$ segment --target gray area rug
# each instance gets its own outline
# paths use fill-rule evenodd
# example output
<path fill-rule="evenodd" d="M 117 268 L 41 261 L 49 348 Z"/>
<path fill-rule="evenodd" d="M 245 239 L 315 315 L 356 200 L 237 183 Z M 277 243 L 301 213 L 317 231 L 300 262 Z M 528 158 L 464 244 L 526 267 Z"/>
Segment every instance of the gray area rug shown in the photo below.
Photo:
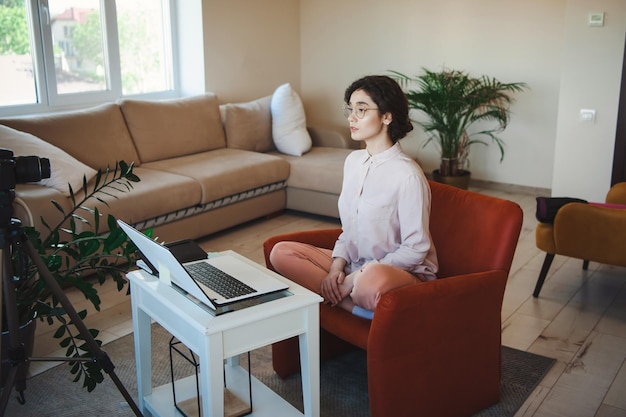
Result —
<path fill-rule="evenodd" d="M 67 364 L 62 364 L 28 380 L 25 393 L 26 405 L 20 405 L 13 397 L 9 402 L 5 416 L 14 417 L 134 416 L 118 389 L 108 376 L 91 394 L 81 388 L 82 383 L 73 383 Z M 323 363 L 321 369 L 321 415 L 325 417 L 369 416 L 365 352 L 357 351 Z M 476 417 L 502 417 L 513 416 L 529 395 L 553 365 L 556 360 L 510 348 L 502 347 L 502 397 L 501 402 L 477 414 Z M 302 411 L 302 401 L 300 376 L 296 375 L 283 380 L 272 372 L 270 347 L 251 352 L 252 374 Z M 137 389 L 134 355 L 133 336 L 129 335 L 107 345 L 103 349 L 109 356 L 116 367 L 115 372 L 136 401 Z M 155 323 L 153 327 L 153 385 L 158 386 L 170 382 L 169 345 L 170 335 Z M 179 376 L 188 375 L 194 370 L 180 355 L 174 355 L 174 366 Z"/>

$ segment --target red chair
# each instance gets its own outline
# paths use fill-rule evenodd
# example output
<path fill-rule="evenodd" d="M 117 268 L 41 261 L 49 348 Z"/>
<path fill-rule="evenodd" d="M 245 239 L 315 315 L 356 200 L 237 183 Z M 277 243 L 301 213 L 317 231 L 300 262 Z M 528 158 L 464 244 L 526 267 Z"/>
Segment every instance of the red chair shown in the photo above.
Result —
<path fill-rule="evenodd" d="M 519 206 L 513 202 L 431 182 L 432 200 L 430 229 L 437 249 L 440 269 L 437 280 L 400 288 L 385 294 L 377 305 L 372 322 L 359 318 L 343 310 L 325 305 L 320 305 L 321 341 L 321 360 L 355 347 L 367 350 L 368 383 L 371 417 L 468 416 L 499 401 L 500 391 L 501 309 L 505 286 L 522 225 L 523 214 Z M 275 243 L 287 240 L 304 242 L 332 249 L 340 229 L 328 229 L 290 233 L 273 237 L 264 242 L 266 265 L 272 270 L 268 255 Z M 273 345 L 272 350 L 274 371 L 282 378 L 299 370 L 298 339 L 290 339 Z"/>

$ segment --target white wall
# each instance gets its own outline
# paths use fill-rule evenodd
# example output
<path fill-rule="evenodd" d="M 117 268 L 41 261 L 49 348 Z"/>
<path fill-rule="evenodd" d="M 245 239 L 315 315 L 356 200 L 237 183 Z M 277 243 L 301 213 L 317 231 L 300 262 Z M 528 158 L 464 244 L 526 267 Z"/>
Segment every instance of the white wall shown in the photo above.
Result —
<path fill-rule="evenodd" d="M 517 96 L 510 127 L 500 135 L 506 143 L 504 162 L 500 163 L 497 146 L 474 146 L 470 155 L 470 166 L 473 178 L 498 182 L 545 188 L 551 188 L 557 114 L 565 1 L 532 0 L 521 2 L 494 0 L 461 1 L 457 0 L 394 0 L 383 2 L 346 0 L 339 2 L 328 0 L 302 0 L 302 78 L 303 94 L 307 102 L 307 112 L 315 122 L 339 126 L 345 124 L 339 109 L 342 103 L 343 91 L 351 81 L 365 74 L 384 73 L 391 69 L 411 75 L 417 75 L 423 67 L 437 69 L 443 66 L 469 71 L 473 75 L 488 74 L 506 82 L 523 81 L 529 84 L 530 90 Z M 405 150 L 417 157 L 427 172 L 438 167 L 438 154 L 435 146 L 421 147 L 426 135 L 417 127 L 409 138 L 402 142 Z"/>
<path fill-rule="evenodd" d="M 611 168 L 617 98 L 623 50 L 626 4 L 624 0 L 529 0 L 522 2 L 495 0 L 389 0 L 385 2 L 363 1 L 302 0 L 302 87 L 308 115 L 314 123 L 340 127 L 345 124 L 339 110 L 344 89 L 353 80 L 365 74 L 386 73 L 390 68 L 415 76 L 423 66 L 434 70 L 443 66 L 468 71 L 473 74 L 489 74 L 505 82 L 523 81 L 529 84 L 530 90 L 517 96 L 511 124 L 501 136 L 506 141 L 505 160 L 500 164 L 497 147 L 473 147 L 470 159 L 473 178 L 532 187 L 546 188 L 591 199 L 602 199 L 608 188 L 607 174 Z M 590 107 L 598 109 L 598 120 L 594 128 L 594 144 L 602 144 L 602 148 L 582 149 L 576 158 L 570 159 L 571 149 L 561 145 L 561 138 L 575 131 L 578 138 L 583 132 L 576 118 L 578 109 Z M 434 147 L 421 148 L 425 136 L 418 127 L 403 143 L 406 150 L 417 157 L 427 172 L 438 167 L 438 154 Z M 588 11 L 606 11 L 606 27 L 591 32 L 586 24 Z M 603 178 L 582 173 L 573 179 L 565 167 L 579 166 L 584 162 L 587 166 L 603 167 Z M 589 92 L 574 102 L 572 98 L 583 81 L 575 78 L 592 73 L 593 82 L 586 81 Z"/>
<path fill-rule="evenodd" d="M 574 195 L 593 201 L 603 201 L 610 184 L 614 149 L 626 23 L 626 3 L 622 0 L 568 0 L 564 30 L 565 40 L 563 51 L 557 130 L 552 188 L 553 195 L 564 196 Z M 601 27 L 588 27 L 589 12 L 605 12 L 605 25 Z M 596 123 L 582 123 L 579 118 L 580 109 L 596 109 Z"/>
<path fill-rule="evenodd" d="M 207 91 L 215 92 L 222 101 L 236 102 L 257 98 L 271 94 L 282 83 L 289 82 L 299 91 L 300 85 L 300 29 L 299 24 L 300 5 L 298 0 L 265 0 L 261 1 L 249 0 L 202 0 L 203 7 L 205 84 Z"/>
<path fill-rule="evenodd" d="M 372 0 L 228 0 L 180 0 L 202 2 L 204 89 L 217 93 L 222 102 L 250 100 L 269 94 L 280 84 L 290 81 L 303 98 L 309 124 L 347 129 L 341 110 L 344 89 L 355 79 L 366 74 L 385 73 L 391 68 L 415 76 L 423 66 L 434 69 L 444 66 L 494 76 L 504 82 L 525 81 L 531 89 L 516 96 L 511 125 L 500 135 L 506 143 L 504 161 L 500 164 L 497 146 L 475 146 L 470 157 L 472 174 L 475 179 L 532 187 L 553 189 L 553 195 L 568 195 L 601 201 L 609 187 L 626 23 L 626 0 L 620 0 Z M 405 150 L 417 158 L 427 172 L 438 167 L 438 154 L 433 146 L 423 148 L 424 133 L 417 127 L 403 143 Z M 596 124 L 583 125 L 577 120 L 580 108 L 597 109 Z M 605 27 L 588 28 L 588 13 L 605 11 Z"/>
<path fill-rule="evenodd" d="M 176 15 L 177 34 L 174 40 L 174 48 L 173 52 L 178 55 L 179 90 L 183 96 L 190 96 L 200 94 L 206 92 L 205 81 L 204 50 L 203 34 L 202 9 L 202 4 L 201 0 L 185 0 L 179 4 L 175 11 Z"/>

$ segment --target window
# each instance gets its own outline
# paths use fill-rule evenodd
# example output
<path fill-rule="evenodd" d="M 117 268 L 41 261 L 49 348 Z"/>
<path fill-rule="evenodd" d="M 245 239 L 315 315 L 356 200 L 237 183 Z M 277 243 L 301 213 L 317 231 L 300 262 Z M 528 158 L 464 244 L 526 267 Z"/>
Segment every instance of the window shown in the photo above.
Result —
<path fill-rule="evenodd" d="M 162 95 L 174 92 L 172 40 L 172 11 L 174 0 L 0 0 L 0 115 L 34 112 L 66 106 L 109 101 L 128 95 Z"/>

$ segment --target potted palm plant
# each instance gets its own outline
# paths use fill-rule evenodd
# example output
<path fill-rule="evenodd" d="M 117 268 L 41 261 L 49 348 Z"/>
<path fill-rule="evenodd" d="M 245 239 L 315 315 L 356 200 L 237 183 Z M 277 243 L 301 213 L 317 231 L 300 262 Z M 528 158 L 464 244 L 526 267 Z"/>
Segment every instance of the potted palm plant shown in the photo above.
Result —
<path fill-rule="evenodd" d="M 413 78 L 395 71 L 391 71 L 395 78 L 404 89 L 410 108 L 421 112 L 426 116 L 425 120 L 416 121 L 424 130 L 428 137 L 424 146 L 433 141 L 437 146 L 441 157 L 439 169 L 433 172 L 433 180 L 457 184 L 459 177 L 465 189 L 469 182 L 468 157 L 471 145 L 478 143 L 488 145 L 489 139 L 498 146 L 502 161 L 504 157 L 503 140 L 496 135 L 507 127 L 510 117 L 510 106 L 513 102 L 513 93 L 522 92 L 527 86 L 524 82 L 504 83 L 493 77 L 486 76 L 474 77 L 467 72 L 445 68 L 439 71 L 433 71 L 423 68 L 423 73 Z M 408 88 L 413 84 L 417 85 L 415 89 Z M 456 177 L 450 181 L 445 178 Z"/>
<path fill-rule="evenodd" d="M 78 198 L 69 185 L 72 208 L 67 212 L 55 201 L 50 202 L 62 213 L 62 218 L 56 225 L 50 225 L 42 218 L 45 230 L 38 230 L 33 227 L 23 227 L 24 232 L 51 274 L 62 288 L 72 287 L 80 291 L 96 310 L 100 310 L 101 301 L 96 287 L 110 277 L 115 280 L 119 292 L 125 287 L 126 281 L 123 275 L 134 264 L 136 247 L 118 226 L 113 215 L 107 215 L 108 232 L 102 231 L 100 213 L 97 207 L 93 209 L 84 206 L 88 200 L 95 199 L 108 206 L 105 197 L 117 198 L 111 191 L 127 192 L 132 189 L 132 182 L 141 181 L 133 172 L 133 165 L 122 161 L 117 163 L 114 169 L 99 170 L 93 182 L 88 183 L 83 176 L 82 198 Z M 14 250 L 11 254 L 14 274 L 14 288 L 17 305 L 17 314 L 20 327 L 34 326 L 38 319 L 52 325 L 56 322 L 59 326 L 54 336 L 65 351 L 66 357 L 89 356 L 88 348 L 68 317 L 63 307 L 40 276 L 34 263 L 21 252 Z M 74 381 L 83 380 L 83 386 L 91 392 L 104 378 L 101 368 L 93 362 L 68 362 L 71 373 L 75 375 Z M 77 312 L 81 320 L 87 316 L 87 309 Z M 88 329 L 95 339 L 99 333 L 98 329 Z M 32 346 L 32 342 L 22 341 L 25 346 Z M 26 334 L 34 334 L 34 327 Z M 2 314 L 3 321 L 8 314 Z M 16 381 L 16 390 L 20 391 Z M 24 376 L 18 376 L 18 381 Z"/>

